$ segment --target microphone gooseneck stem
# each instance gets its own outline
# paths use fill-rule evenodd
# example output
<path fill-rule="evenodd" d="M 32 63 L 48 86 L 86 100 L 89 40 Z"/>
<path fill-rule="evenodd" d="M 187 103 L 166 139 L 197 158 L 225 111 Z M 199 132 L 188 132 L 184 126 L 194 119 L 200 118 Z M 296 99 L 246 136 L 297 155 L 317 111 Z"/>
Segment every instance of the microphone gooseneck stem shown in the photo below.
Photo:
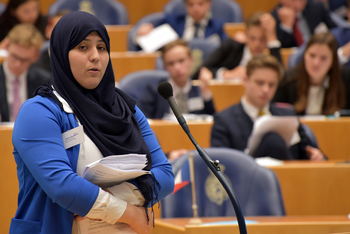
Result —
<path fill-rule="evenodd" d="M 229 184 L 227 180 L 223 174 L 220 170 L 219 166 L 217 161 L 212 161 L 211 159 L 205 150 L 200 146 L 198 144 L 192 135 L 185 120 L 183 116 L 181 116 L 178 120 L 178 121 L 185 132 L 197 150 L 199 154 L 204 161 L 210 169 L 220 182 L 226 191 L 230 199 L 235 211 L 238 223 L 239 229 L 241 234 L 247 234 L 247 231 L 244 216 L 243 216 L 241 208 L 237 198 L 236 197 L 233 190 Z"/>
<path fill-rule="evenodd" d="M 244 217 L 238 200 L 235 195 L 233 190 L 229 184 L 227 180 L 223 174 L 220 170 L 219 163 L 218 161 L 212 161 L 209 156 L 203 148 L 199 146 L 191 134 L 185 119 L 182 114 L 173 97 L 172 85 L 168 82 L 162 82 L 158 87 L 158 92 L 163 98 L 167 100 L 176 117 L 176 118 L 183 129 L 188 136 L 191 141 L 196 148 L 199 154 L 204 161 L 213 173 L 218 179 L 224 188 L 228 195 L 233 205 L 236 215 L 240 232 L 240 234 L 247 234 L 246 226 Z"/>

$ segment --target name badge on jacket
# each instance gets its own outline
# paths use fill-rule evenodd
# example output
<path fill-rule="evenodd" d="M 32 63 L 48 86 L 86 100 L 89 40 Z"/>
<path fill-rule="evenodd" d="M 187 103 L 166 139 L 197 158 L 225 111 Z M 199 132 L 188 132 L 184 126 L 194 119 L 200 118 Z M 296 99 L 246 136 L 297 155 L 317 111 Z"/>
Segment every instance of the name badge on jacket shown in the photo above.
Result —
<path fill-rule="evenodd" d="M 198 111 L 204 109 L 204 102 L 202 97 L 192 97 L 194 98 L 189 98 L 188 101 L 188 110 L 189 112 Z"/>
<path fill-rule="evenodd" d="M 69 148 L 84 142 L 84 135 L 83 126 L 81 125 L 77 127 L 67 131 L 62 134 L 63 143 L 66 150 L 67 149 Z"/>

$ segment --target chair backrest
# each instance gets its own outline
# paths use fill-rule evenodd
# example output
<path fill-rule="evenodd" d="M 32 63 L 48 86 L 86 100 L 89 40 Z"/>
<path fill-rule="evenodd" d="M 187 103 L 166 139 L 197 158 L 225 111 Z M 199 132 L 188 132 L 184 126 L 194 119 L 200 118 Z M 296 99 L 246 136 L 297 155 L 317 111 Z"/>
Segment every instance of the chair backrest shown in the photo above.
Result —
<path fill-rule="evenodd" d="M 220 43 L 205 39 L 194 39 L 190 41 L 189 40 L 188 44 L 191 49 L 194 62 L 193 72 L 195 72 L 202 64 L 212 52 L 220 46 Z M 164 65 L 161 57 L 156 58 L 156 69 L 160 70 L 164 70 Z"/>
<path fill-rule="evenodd" d="M 148 83 L 155 82 L 159 80 L 168 78 L 169 77 L 169 73 L 165 71 L 159 70 L 141 70 L 143 71 L 139 71 L 131 73 L 123 77 L 119 82 L 117 86 L 117 87 L 130 95 L 136 99 L 138 99 L 144 89 Z"/>
<path fill-rule="evenodd" d="M 311 140 L 312 144 L 311 146 L 317 148 L 318 148 L 318 143 L 315 135 L 311 128 L 307 125 L 305 124 L 301 124 L 301 125 L 305 132 L 308 138 Z"/>
<path fill-rule="evenodd" d="M 212 7 L 211 11 L 213 16 L 213 18 L 218 19 L 224 22 L 224 23 L 233 22 L 243 22 L 243 17 L 242 10 L 239 4 L 236 2 L 232 0 L 212 0 Z M 183 14 L 186 12 L 184 0 L 173 0 L 169 2 L 164 6 L 164 13 L 168 14 L 169 13 L 176 13 Z"/>
<path fill-rule="evenodd" d="M 0 3 L 0 15 L 4 12 L 6 8 L 6 4 L 2 3 Z"/>
<path fill-rule="evenodd" d="M 278 179 L 272 170 L 259 166 L 252 157 L 234 149 L 222 148 L 207 148 L 206 151 L 213 160 L 219 160 L 221 169 L 231 185 L 240 204 L 244 216 L 262 216 L 271 215 L 278 216 L 285 215 L 285 209 Z M 217 216 L 233 216 L 235 213 L 230 200 L 218 180 L 209 170 L 206 165 L 197 152 L 193 151 L 181 157 L 173 163 L 173 169 L 175 176 L 175 181 L 180 178 L 184 181 L 190 181 L 189 165 L 188 160 L 190 153 L 193 153 L 195 181 L 196 185 L 196 196 L 198 208 L 198 215 L 202 217 Z M 161 205 L 162 218 L 181 217 L 192 217 L 192 201 L 191 184 L 189 184 L 162 200 Z"/>
<path fill-rule="evenodd" d="M 145 16 L 138 21 L 131 29 L 128 34 L 128 50 L 131 51 L 135 51 L 139 50 L 137 45 L 135 44 L 134 40 L 136 36 L 137 31 L 141 24 L 148 23 L 157 24 L 161 21 L 164 20 L 165 16 L 163 12 L 157 12 Z"/>
<path fill-rule="evenodd" d="M 105 25 L 125 25 L 129 23 L 127 10 L 123 4 L 115 0 L 58 0 L 50 6 L 48 14 L 50 16 L 54 15 L 58 12 L 62 10 L 78 11 L 79 10 L 86 11 L 93 14 Z"/>

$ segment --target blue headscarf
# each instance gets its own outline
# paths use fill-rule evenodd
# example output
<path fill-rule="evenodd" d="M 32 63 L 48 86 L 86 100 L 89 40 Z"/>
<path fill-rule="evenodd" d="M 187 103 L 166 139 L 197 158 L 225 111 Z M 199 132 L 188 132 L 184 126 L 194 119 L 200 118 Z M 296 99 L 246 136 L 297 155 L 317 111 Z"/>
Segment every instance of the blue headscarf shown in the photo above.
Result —
<path fill-rule="evenodd" d="M 104 157 L 112 155 L 116 155 L 132 153 L 147 154 L 148 163 L 144 170 L 150 170 L 152 166 L 152 162 L 150 152 L 142 136 L 140 127 L 134 115 L 136 100 L 115 87 L 115 80 L 110 58 L 104 75 L 99 85 L 94 90 L 88 90 L 82 87 L 75 79 L 70 68 L 68 56 L 69 51 L 75 47 L 92 32 L 96 31 L 105 43 L 107 47 L 108 53 L 110 53 L 110 46 L 109 37 L 106 29 L 102 23 L 94 16 L 88 13 L 80 11 L 76 11 L 67 14 L 61 18 L 52 31 L 50 42 L 50 57 L 53 76 L 52 80 L 52 84 L 54 88 L 68 103 L 83 126 L 85 132 L 96 145 L 102 153 Z M 140 189 L 146 200 L 145 207 L 153 200 L 153 196 L 154 184 L 150 176 L 146 175 L 136 179 Z M 62 105 L 54 94 L 48 85 L 39 87 L 36 93 L 42 96 L 53 98 L 62 110 Z"/>

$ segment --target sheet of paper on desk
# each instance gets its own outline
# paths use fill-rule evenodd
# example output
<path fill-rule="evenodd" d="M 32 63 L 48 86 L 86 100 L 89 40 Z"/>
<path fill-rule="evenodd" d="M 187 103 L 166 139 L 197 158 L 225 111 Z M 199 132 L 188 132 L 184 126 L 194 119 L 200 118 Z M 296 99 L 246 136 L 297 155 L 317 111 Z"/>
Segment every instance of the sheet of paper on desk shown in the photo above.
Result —
<path fill-rule="evenodd" d="M 285 163 L 281 160 L 275 159 L 276 158 L 266 157 L 258 157 L 260 158 L 256 158 L 255 160 L 257 164 L 264 167 L 275 166 L 279 166 L 284 164 Z"/>
<path fill-rule="evenodd" d="M 227 225 L 238 224 L 238 221 L 237 220 L 234 220 L 230 221 L 223 221 L 213 222 L 200 224 L 203 226 L 207 226 L 222 225 Z M 257 221 L 251 220 L 245 220 L 245 223 L 248 224 L 253 224 L 258 223 Z"/>
<path fill-rule="evenodd" d="M 127 224 L 121 223 L 117 223 L 114 225 L 109 224 L 104 222 L 95 221 L 84 218 L 86 219 L 82 219 L 77 222 L 78 230 L 78 234 L 106 234 L 110 233 L 127 234 L 136 234 Z"/>
<path fill-rule="evenodd" d="M 169 24 L 163 24 L 153 29 L 149 34 L 142 36 L 136 38 L 136 41 L 144 51 L 149 53 L 157 51 L 158 49 L 171 42 L 177 39 L 178 39 L 178 35 L 172 28 Z"/>
<path fill-rule="evenodd" d="M 128 155 L 108 156 L 88 165 L 83 169 L 82 173 L 82 177 L 97 185 L 101 187 L 107 187 L 115 185 L 125 181 L 133 179 L 145 174 L 150 174 L 150 172 L 142 170 L 145 166 L 147 161 L 146 155 L 132 154 L 128 154 Z"/>
<path fill-rule="evenodd" d="M 298 118 L 297 116 L 278 116 L 264 115 L 256 120 L 250 137 L 249 137 L 247 149 L 246 153 L 253 154 L 259 145 L 264 135 L 269 132 L 274 132 L 279 134 L 283 138 L 288 148 L 291 144 L 292 138 L 296 131 L 299 125 Z"/>

